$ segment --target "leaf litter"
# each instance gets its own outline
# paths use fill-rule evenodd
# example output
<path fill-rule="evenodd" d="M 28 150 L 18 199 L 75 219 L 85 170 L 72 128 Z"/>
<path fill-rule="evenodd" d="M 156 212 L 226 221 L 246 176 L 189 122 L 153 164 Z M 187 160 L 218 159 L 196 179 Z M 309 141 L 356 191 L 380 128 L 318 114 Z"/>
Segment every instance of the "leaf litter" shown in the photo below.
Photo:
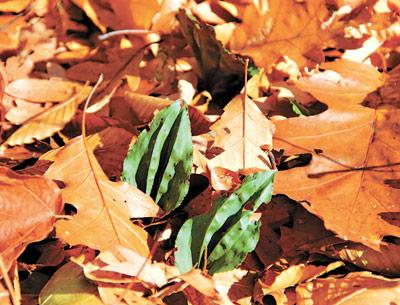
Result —
<path fill-rule="evenodd" d="M 309 304 L 399 304 L 400 189 L 399 116 L 399 4 L 395 1 L 194 1 L 190 0 L 114 1 L 77 1 L 23 0 L 0 3 L 1 102 L 0 115 L 0 295 L 1 304 Z M 101 73 L 104 80 L 96 84 Z"/>

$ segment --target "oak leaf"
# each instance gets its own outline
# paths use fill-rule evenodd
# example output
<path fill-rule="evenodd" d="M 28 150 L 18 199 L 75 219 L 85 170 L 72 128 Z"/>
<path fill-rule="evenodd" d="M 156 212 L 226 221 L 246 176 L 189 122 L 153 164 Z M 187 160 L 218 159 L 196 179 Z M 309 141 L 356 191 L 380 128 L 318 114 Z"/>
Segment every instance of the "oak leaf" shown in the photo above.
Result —
<path fill-rule="evenodd" d="M 329 106 L 328 110 L 315 116 L 294 118 L 276 122 L 277 129 L 274 140 L 275 147 L 285 150 L 285 154 L 289 155 L 305 153 L 312 154 L 312 160 L 309 166 L 278 172 L 275 189 L 275 193 L 284 193 L 296 200 L 308 202 L 302 205 L 312 213 L 323 219 L 324 225 L 344 239 L 362 243 L 375 249 L 379 249 L 380 241 L 384 235 L 400 236 L 400 228 L 390 223 L 390 213 L 398 212 L 397 202 L 400 197 L 400 190 L 390 182 L 397 181 L 400 177 L 396 168 L 400 163 L 400 152 L 397 148 L 399 139 L 398 124 L 400 114 L 399 110 L 377 109 L 366 108 L 359 104 L 365 95 L 378 87 L 381 83 L 380 74 L 373 68 L 361 63 L 354 63 L 337 67 L 334 63 L 325 66 L 338 71 L 339 79 L 322 78 L 318 81 L 314 78 L 304 79 L 299 86 L 317 97 Z"/>
<path fill-rule="evenodd" d="M 56 184 L 49 180 L 39 176 L 21 175 L 15 173 L 11 170 L 0 166 L 0 255 L 6 266 L 6 268 L 10 266 L 11 262 L 18 257 L 29 243 L 44 239 L 51 231 L 55 222 L 55 216 L 61 212 L 63 206 L 59 189 Z"/>
<path fill-rule="evenodd" d="M 65 185 L 62 194 L 65 201 L 75 206 L 78 211 L 72 220 L 61 220 L 57 222 L 56 227 L 57 235 L 71 245 L 83 244 L 95 249 L 106 251 L 116 252 L 116 246 L 120 245 L 132 250 L 145 257 L 150 253 L 147 244 L 148 235 L 145 230 L 131 223 L 128 206 L 139 209 L 149 216 L 155 216 L 159 210 L 156 204 L 140 191 L 123 182 L 111 182 L 104 173 L 93 154 L 84 144 L 82 139 L 78 138 L 69 142 L 64 148 L 57 153 L 55 161 L 44 176 L 63 181 Z"/>
<path fill-rule="evenodd" d="M 265 146 L 272 147 L 272 137 L 274 130 L 274 125 L 266 118 L 255 104 L 247 97 L 242 94 L 237 96 L 224 108 L 224 112 L 220 120 L 213 124 L 210 129 L 215 133 L 215 140 L 213 147 L 223 148 L 224 151 L 210 160 L 208 164 L 211 167 L 223 167 L 233 171 L 252 168 L 267 169 L 271 168 L 268 155 L 260 147 Z"/>
<path fill-rule="evenodd" d="M 325 6 L 325 1 L 319 0 L 300 1 L 290 0 L 283 1 L 272 1 L 268 2 L 268 9 L 266 12 L 260 11 L 254 3 L 248 6 L 244 14 L 243 21 L 235 30 L 230 42 L 230 48 L 234 51 L 252 57 L 257 65 L 268 69 L 284 55 L 295 61 L 301 67 L 322 62 L 324 58 L 322 52 L 323 47 L 327 45 L 327 41 L 329 37 L 329 33 L 321 28 L 321 24 L 328 16 Z M 287 15 L 289 10 L 290 16 Z"/>

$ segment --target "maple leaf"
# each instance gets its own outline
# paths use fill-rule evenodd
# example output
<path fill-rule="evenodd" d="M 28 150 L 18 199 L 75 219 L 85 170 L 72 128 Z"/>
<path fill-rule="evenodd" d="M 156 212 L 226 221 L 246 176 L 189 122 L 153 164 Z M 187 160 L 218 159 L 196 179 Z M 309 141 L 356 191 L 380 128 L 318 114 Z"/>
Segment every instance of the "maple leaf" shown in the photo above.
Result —
<path fill-rule="evenodd" d="M 215 140 L 213 147 L 223 148 L 224 152 L 211 159 L 208 163 L 210 167 L 224 167 L 230 170 L 235 171 L 252 168 L 265 169 L 271 169 L 268 154 L 261 149 L 261 146 L 266 145 L 272 148 L 272 137 L 274 130 L 274 125 L 266 118 L 255 104 L 249 98 L 242 94 L 237 96 L 224 108 L 224 112 L 220 120 L 213 124 L 210 128 L 215 134 Z"/>
<path fill-rule="evenodd" d="M 268 3 L 268 9 L 264 14 L 253 4 L 246 8 L 242 22 L 235 30 L 229 45 L 232 50 L 252 57 L 257 65 L 268 69 L 284 55 L 292 59 L 301 67 L 321 62 L 323 59 L 322 49 L 327 43 L 329 33 L 321 28 L 322 21 L 327 17 L 327 11 L 325 7 L 325 1 L 319 0 L 316 1 L 312 0 L 299 2 L 294 0 L 285 0 L 283 1 L 272 1 Z M 290 17 L 287 15 L 290 11 Z"/>
<path fill-rule="evenodd" d="M 157 205 L 140 191 L 123 182 L 111 182 L 105 175 L 93 154 L 84 144 L 83 140 L 78 138 L 67 143 L 67 145 L 56 154 L 55 161 L 45 174 L 46 177 L 63 181 L 66 186 L 61 192 L 65 201 L 74 205 L 78 211 L 72 220 L 59 220 L 56 225 L 57 235 L 71 245 L 83 244 L 102 251 L 108 250 L 115 253 L 117 244 L 123 246 L 136 252 L 142 256 L 147 257 L 148 253 L 147 238 L 147 233 L 138 226 L 131 223 L 127 206 L 144 205 L 154 217 L 158 211 Z"/>
<path fill-rule="evenodd" d="M 381 75 L 373 68 L 361 63 L 353 63 L 344 66 L 340 63 L 331 63 L 324 67 L 339 71 L 339 78 L 330 79 L 331 74 L 328 70 L 322 73 L 327 77 L 311 77 L 302 81 L 299 86 L 317 97 L 331 108 L 317 116 L 294 118 L 276 122 L 275 147 L 284 149 L 286 154 L 290 155 L 310 152 L 313 156 L 310 166 L 293 168 L 278 173 L 275 188 L 276 193 L 284 193 L 296 200 L 308 201 L 302 205 L 312 213 L 322 218 L 326 227 L 335 232 L 341 237 L 378 249 L 382 237 L 386 235 L 400 236 L 400 228 L 390 223 L 390 213 L 399 212 L 396 202 L 400 196 L 400 189 L 391 185 L 391 181 L 397 181 L 400 177 L 396 168 L 400 162 L 400 152 L 396 149 L 398 141 L 398 122 L 400 118 L 400 112 L 396 110 L 380 109 L 376 110 L 359 105 L 363 98 L 381 84 Z M 364 83 L 364 88 L 358 85 Z"/>
<path fill-rule="evenodd" d="M 29 243 L 44 239 L 51 231 L 55 222 L 55 216 L 61 212 L 63 206 L 59 189 L 56 184 L 49 180 L 39 176 L 21 175 L 15 173 L 11 170 L 0 166 L 0 255 L 7 269 L 10 266 L 11 262 L 18 257 Z"/>

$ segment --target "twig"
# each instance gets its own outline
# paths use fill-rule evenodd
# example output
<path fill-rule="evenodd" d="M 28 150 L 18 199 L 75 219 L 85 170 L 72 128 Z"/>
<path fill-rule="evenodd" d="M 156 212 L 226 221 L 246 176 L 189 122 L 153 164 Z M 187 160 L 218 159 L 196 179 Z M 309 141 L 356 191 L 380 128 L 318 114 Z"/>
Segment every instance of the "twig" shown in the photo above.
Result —
<path fill-rule="evenodd" d="M 123 30 L 118 30 L 114 31 L 99 35 L 98 38 L 100 40 L 106 40 L 113 37 L 121 35 L 145 35 L 149 34 L 156 33 L 156 32 L 148 30 L 142 29 L 125 29 Z"/>

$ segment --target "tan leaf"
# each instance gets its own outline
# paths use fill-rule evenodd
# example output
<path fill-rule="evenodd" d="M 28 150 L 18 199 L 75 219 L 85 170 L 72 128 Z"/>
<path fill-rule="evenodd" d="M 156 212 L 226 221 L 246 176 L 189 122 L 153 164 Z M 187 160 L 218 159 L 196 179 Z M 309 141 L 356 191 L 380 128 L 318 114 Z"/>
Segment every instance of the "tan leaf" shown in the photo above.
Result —
<path fill-rule="evenodd" d="M 60 103 L 42 112 L 26 121 L 22 126 L 9 137 L 5 143 L 12 146 L 15 145 L 19 145 L 33 143 L 35 139 L 40 140 L 48 137 L 60 130 L 72 119 L 77 109 L 78 105 L 82 102 L 85 97 L 82 92 L 77 94 L 76 94 L 68 100 L 62 103 Z"/>
<path fill-rule="evenodd" d="M 141 256 L 131 250 L 126 248 L 120 247 L 118 249 L 123 258 L 122 260 L 116 261 L 112 261 L 104 255 L 100 255 L 98 258 L 108 265 L 100 267 L 97 269 L 92 271 L 104 271 L 113 272 L 128 276 L 134 277 L 151 285 L 154 287 L 161 287 L 168 283 L 166 268 L 168 267 L 162 263 L 152 263 L 150 259 Z M 179 274 L 179 271 L 176 271 L 176 274 Z"/>
<path fill-rule="evenodd" d="M 319 98 L 330 106 L 328 110 L 316 116 L 293 118 L 276 122 L 275 147 L 279 149 L 284 148 L 286 156 L 304 153 L 313 154 L 310 165 L 279 172 L 275 180 L 274 189 L 276 193 L 284 193 L 296 200 L 309 202 L 302 204 L 305 208 L 322 219 L 326 228 L 332 230 L 344 239 L 362 243 L 377 250 L 381 239 L 384 235 L 400 236 L 400 228 L 385 220 L 384 216 L 391 212 L 399 212 L 396 202 L 400 196 L 400 189 L 392 186 L 390 181 L 398 181 L 400 173 L 394 169 L 400 162 L 400 153 L 398 149 L 399 134 L 398 125 L 400 114 L 399 110 L 375 110 L 360 105 L 360 100 L 379 83 L 380 77 L 375 73 L 353 73 L 354 65 L 364 65 L 360 63 L 342 67 L 346 72 L 339 72 L 350 77 L 344 77 L 337 83 L 338 89 L 332 89 L 332 84 L 328 83 L 326 93 L 322 93 L 324 86 L 320 83 Z M 352 90 L 354 83 L 364 83 L 368 87 L 353 95 Z M 344 87 L 348 89 L 348 95 L 344 94 Z M 338 95 L 330 94 L 329 90 L 333 90 Z"/>
<path fill-rule="evenodd" d="M 40 103 L 51 102 L 62 102 L 71 98 L 78 92 L 85 92 L 86 96 L 90 91 L 90 87 L 86 86 L 86 87 L 81 84 L 64 80 L 56 79 L 51 79 L 47 80 L 43 79 L 33 79 L 27 78 L 25 79 L 18 79 L 8 84 L 5 89 L 6 93 L 16 98 L 26 100 L 30 102 L 36 102 Z"/>
<path fill-rule="evenodd" d="M 189 290 L 188 298 L 200 301 L 200 303 L 196 302 L 195 304 L 218 304 L 222 305 L 233 304 L 229 299 L 226 294 L 222 293 L 217 290 L 216 282 L 209 276 L 204 274 L 198 269 L 194 269 L 186 273 L 178 276 L 178 277 L 190 285 L 196 291 Z M 200 293 L 200 295 L 197 294 Z"/>
<path fill-rule="evenodd" d="M 62 192 L 64 200 L 77 208 L 77 213 L 72 220 L 61 220 L 57 222 L 56 227 L 58 236 L 72 245 L 82 244 L 103 251 L 117 252 L 116 245 L 123 246 L 136 252 L 140 255 L 146 257 L 149 253 L 147 242 L 148 235 L 143 229 L 131 223 L 127 205 L 136 205 L 139 201 L 140 191 L 123 182 L 114 183 L 108 180 L 94 156 L 92 151 L 85 148 L 83 141 L 78 138 L 70 142 L 61 150 L 57 154 L 54 162 L 44 176 L 63 181 L 66 185 Z"/>
<path fill-rule="evenodd" d="M 356 104 L 361 103 L 367 94 L 375 90 L 383 84 L 383 79 L 380 73 L 373 67 L 365 64 L 343 59 L 332 62 L 327 62 L 322 64 L 320 68 L 327 69 L 323 72 L 318 72 L 308 77 L 301 78 L 296 82 L 296 86 L 302 90 L 311 94 L 319 100 L 330 105 L 334 104 L 340 100 L 344 100 L 349 104 Z"/>
<path fill-rule="evenodd" d="M 39 176 L 21 175 L 15 173 L 11 170 L 6 168 L 0 167 L 0 255 L 8 269 L 12 261 L 18 257 L 29 243 L 42 240 L 52 231 L 55 220 L 55 216 L 61 212 L 63 206 L 59 189 L 56 184 L 49 180 Z"/>
<path fill-rule="evenodd" d="M 334 278 L 318 279 L 311 282 L 299 285 L 296 289 L 297 301 L 298 305 L 316 304 L 333 305 L 354 305 L 377 304 L 387 305 L 392 304 L 396 304 L 400 302 L 400 281 L 397 279 L 388 279 L 384 277 L 375 275 L 369 272 L 351 273 L 343 278 Z"/>
<path fill-rule="evenodd" d="M 233 171 L 252 168 L 263 169 L 270 169 L 269 156 L 260 147 L 264 145 L 272 147 L 272 135 L 274 131 L 274 125 L 266 118 L 255 104 L 248 98 L 245 99 L 245 108 L 243 101 L 244 95 L 238 95 L 224 108 L 224 112 L 220 120 L 213 124 L 210 129 L 215 133 L 215 140 L 213 147 L 225 149 L 222 153 L 211 159 L 209 162 L 209 167 L 223 167 Z"/>
<path fill-rule="evenodd" d="M 298 1 L 292 0 L 285 0 L 283 1 L 272 1 L 268 2 L 268 10 L 264 13 L 257 8 L 254 4 L 249 5 L 246 10 L 243 18 L 243 22 L 235 29 L 233 36 L 230 41 L 230 46 L 235 52 L 239 52 L 243 55 L 249 55 L 254 59 L 257 65 L 267 69 L 284 55 L 292 59 L 300 66 L 316 63 L 323 61 L 322 49 L 327 43 L 329 33 L 321 29 L 321 25 L 327 16 L 327 11 L 325 7 L 325 1 L 319 0 Z"/>

